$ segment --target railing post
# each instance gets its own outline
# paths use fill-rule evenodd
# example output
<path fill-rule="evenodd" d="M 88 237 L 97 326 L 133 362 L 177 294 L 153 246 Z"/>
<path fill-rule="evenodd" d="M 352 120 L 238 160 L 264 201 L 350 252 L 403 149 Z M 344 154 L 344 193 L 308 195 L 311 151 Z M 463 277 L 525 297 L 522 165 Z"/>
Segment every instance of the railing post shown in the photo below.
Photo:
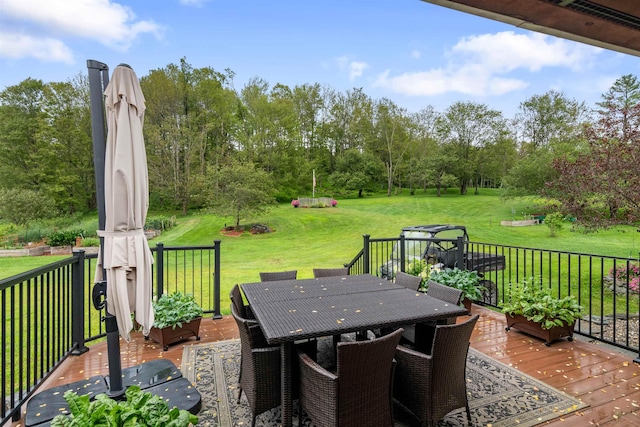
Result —
<path fill-rule="evenodd" d="M 220 246 L 221 240 L 214 240 L 214 252 L 215 250 L 214 259 L 214 310 L 213 319 L 221 319 L 222 317 L 220 310 L 220 250 Z"/>
<path fill-rule="evenodd" d="M 364 240 L 363 253 L 363 274 L 369 274 L 370 272 L 370 248 L 369 244 L 370 236 L 369 234 L 364 234 L 366 235 L 363 235 Z"/>
<path fill-rule="evenodd" d="M 400 271 L 405 272 L 406 268 L 405 264 L 406 252 L 405 242 L 405 238 L 404 234 L 401 233 L 400 238 L 399 245 L 400 243 Z"/>
<path fill-rule="evenodd" d="M 157 243 L 156 246 L 156 295 L 158 298 L 163 295 L 164 291 L 164 247 L 163 243 Z"/>
<path fill-rule="evenodd" d="M 71 352 L 72 355 L 80 355 L 90 350 L 85 345 L 84 336 L 85 338 L 84 319 L 85 295 L 84 278 L 85 250 L 74 250 L 73 255 L 75 261 L 72 267 L 72 308 L 71 312 L 72 320 L 72 337 L 73 349 Z"/>
<path fill-rule="evenodd" d="M 638 353 L 638 357 L 634 358 L 633 361 L 633 362 L 638 363 L 640 364 L 640 341 L 638 345 L 639 346 Z M 640 252 L 638 252 L 638 260 L 640 266 Z M 640 323 L 638 327 L 639 330 L 637 331 L 640 337 Z M 640 228 L 639 227 L 636 231 L 640 232 Z"/>

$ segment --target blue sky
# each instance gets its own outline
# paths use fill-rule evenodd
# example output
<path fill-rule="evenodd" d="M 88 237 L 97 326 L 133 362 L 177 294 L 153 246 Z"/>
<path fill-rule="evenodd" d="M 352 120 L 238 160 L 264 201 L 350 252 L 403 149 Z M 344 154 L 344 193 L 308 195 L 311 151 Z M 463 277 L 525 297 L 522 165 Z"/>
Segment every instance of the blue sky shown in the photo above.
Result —
<path fill-rule="evenodd" d="M 185 58 L 194 68 L 211 67 L 218 71 L 229 69 L 235 72 L 234 86 L 239 90 L 254 76 L 273 84 L 280 83 L 291 87 L 307 83 L 319 83 L 340 91 L 361 88 L 374 99 L 389 98 L 412 113 L 430 105 L 442 112 L 455 101 L 479 102 L 503 112 L 506 117 L 512 117 L 520 102 L 553 89 L 592 107 L 616 79 L 625 74 L 640 76 L 640 58 L 533 32 L 416 0 L 260 0 L 0 0 L 0 90 L 30 77 L 46 81 L 65 81 L 87 72 L 86 61 L 92 59 L 106 63 L 112 71 L 119 63 L 129 63 L 140 77 Z"/>

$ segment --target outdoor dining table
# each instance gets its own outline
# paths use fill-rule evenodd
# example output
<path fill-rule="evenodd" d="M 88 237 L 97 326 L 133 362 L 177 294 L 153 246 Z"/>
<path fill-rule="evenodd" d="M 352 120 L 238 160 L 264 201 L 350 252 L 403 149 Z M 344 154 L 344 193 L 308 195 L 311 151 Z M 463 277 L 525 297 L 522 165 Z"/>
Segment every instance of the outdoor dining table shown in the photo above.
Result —
<path fill-rule="evenodd" d="M 292 348 L 294 341 L 387 327 L 393 327 L 460 316 L 468 313 L 465 308 L 451 304 L 371 275 L 365 274 L 307 279 L 249 283 L 240 285 L 269 345 L 279 344 L 281 348 L 281 398 L 282 426 L 292 426 L 291 364 Z"/>

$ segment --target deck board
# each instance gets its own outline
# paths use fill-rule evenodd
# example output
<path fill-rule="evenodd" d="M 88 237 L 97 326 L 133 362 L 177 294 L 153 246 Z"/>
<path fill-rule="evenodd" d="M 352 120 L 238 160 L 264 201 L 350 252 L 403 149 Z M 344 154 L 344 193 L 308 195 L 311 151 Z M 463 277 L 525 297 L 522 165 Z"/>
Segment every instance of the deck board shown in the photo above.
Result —
<path fill-rule="evenodd" d="M 575 341 L 559 340 L 547 348 L 540 339 L 526 335 L 514 329 L 505 332 L 506 322 L 502 314 L 474 305 L 471 312 L 481 315 L 471 339 L 471 347 L 569 394 L 582 400 L 590 406 L 575 413 L 539 424 L 557 427 L 584 426 L 600 426 L 623 427 L 640 425 L 640 365 L 633 363 L 634 355 L 608 346 L 592 343 L 576 337 Z M 235 322 L 229 315 L 219 320 L 203 319 L 200 332 L 201 341 L 192 338 L 169 347 L 165 352 L 159 344 L 144 339 L 139 332 L 132 333 L 132 340 L 129 344 L 121 340 L 121 363 L 124 368 L 157 358 L 170 359 L 180 368 L 184 346 L 240 337 Z M 43 389 L 77 381 L 96 375 L 105 375 L 109 374 L 106 343 L 91 345 L 90 351 L 80 356 L 74 356 L 65 361 L 43 385 Z M 12 426 L 20 426 L 19 421 Z"/>

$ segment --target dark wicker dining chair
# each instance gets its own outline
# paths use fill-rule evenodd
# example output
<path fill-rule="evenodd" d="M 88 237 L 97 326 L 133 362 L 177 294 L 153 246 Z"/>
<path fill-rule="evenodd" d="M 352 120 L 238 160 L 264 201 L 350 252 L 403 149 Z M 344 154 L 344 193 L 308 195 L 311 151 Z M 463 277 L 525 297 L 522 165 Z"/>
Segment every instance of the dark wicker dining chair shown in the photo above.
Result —
<path fill-rule="evenodd" d="M 260 272 L 259 274 L 262 282 L 272 281 L 285 280 L 295 280 L 297 277 L 297 270 L 288 270 L 290 271 L 270 272 Z"/>
<path fill-rule="evenodd" d="M 477 314 L 465 322 L 453 325 L 437 325 L 430 356 L 398 345 L 395 356 L 397 363 L 394 379 L 394 398 L 409 410 L 427 426 L 434 426 L 451 411 L 464 407 L 467 415 L 467 425 L 472 425 L 466 387 L 466 364 L 470 338 L 479 316 Z"/>
<path fill-rule="evenodd" d="M 412 345 L 418 350 L 425 353 L 429 353 L 433 339 L 433 335 L 437 324 L 456 324 L 456 316 L 436 322 L 424 322 L 414 325 L 404 326 L 405 331 L 403 335 L 403 342 L 407 342 Z M 431 280 L 427 281 L 427 295 L 455 305 L 459 305 L 462 298 L 462 290 L 443 285 Z"/>
<path fill-rule="evenodd" d="M 231 306 L 232 314 L 238 326 L 241 345 L 241 360 L 239 384 L 238 403 L 240 403 L 241 396 L 244 392 L 250 407 L 252 416 L 252 427 L 254 426 L 258 415 L 280 405 L 281 401 L 280 392 L 281 388 L 280 363 L 280 346 L 268 346 L 257 321 L 243 318 L 237 313 L 236 307 L 233 303 Z"/>
<path fill-rule="evenodd" d="M 429 354 L 433 340 L 435 329 L 438 324 L 456 324 L 456 317 L 452 317 L 435 322 L 425 322 L 417 324 L 412 327 L 405 327 L 405 332 L 403 336 L 403 341 L 407 341 L 413 345 L 419 351 Z M 443 285 L 434 281 L 430 280 L 427 283 L 427 295 L 455 305 L 460 305 L 463 293 L 463 291 L 458 289 Z"/>
<path fill-rule="evenodd" d="M 456 305 L 460 305 L 463 295 L 463 291 L 452 287 L 443 285 L 432 280 L 427 281 L 427 295 L 431 296 L 450 303 Z"/>
<path fill-rule="evenodd" d="M 249 306 L 244 304 L 244 300 L 242 294 L 238 285 L 237 284 L 232 287 L 230 294 L 230 299 L 232 304 L 235 308 L 239 316 L 246 319 L 254 319 L 254 316 Z"/>
<path fill-rule="evenodd" d="M 342 268 L 314 268 L 313 270 L 314 278 L 326 277 L 343 276 L 349 275 L 349 267 L 344 267 Z"/>
<path fill-rule="evenodd" d="M 395 274 L 395 283 L 404 287 L 411 290 L 417 291 L 421 282 L 421 277 L 412 275 L 398 270 Z M 375 330 L 373 331 L 376 336 L 385 335 L 389 333 L 398 328 L 399 327 L 394 327 L 390 328 L 386 327 L 381 327 L 378 332 Z M 404 334 L 407 335 L 406 339 L 414 334 L 414 325 L 412 324 L 410 325 L 404 325 L 401 327 L 405 330 Z"/>
<path fill-rule="evenodd" d="M 397 271 L 395 275 L 395 283 L 409 289 L 417 291 L 420 285 L 422 278 L 419 276 L 412 275 L 401 271 Z"/>
<path fill-rule="evenodd" d="M 336 366 L 337 370 L 334 374 L 318 364 L 306 353 L 298 351 L 298 359 L 300 367 L 299 418 L 299 425 L 301 425 L 304 411 L 316 427 L 350 426 L 369 427 L 389 427 L 393 425 L 392 403 L 391 394 L 393 381 L 394 355 L 402 330 L 401 329 L 377 339 L 365 341 L 343 342 L 337 344 Z"/>

